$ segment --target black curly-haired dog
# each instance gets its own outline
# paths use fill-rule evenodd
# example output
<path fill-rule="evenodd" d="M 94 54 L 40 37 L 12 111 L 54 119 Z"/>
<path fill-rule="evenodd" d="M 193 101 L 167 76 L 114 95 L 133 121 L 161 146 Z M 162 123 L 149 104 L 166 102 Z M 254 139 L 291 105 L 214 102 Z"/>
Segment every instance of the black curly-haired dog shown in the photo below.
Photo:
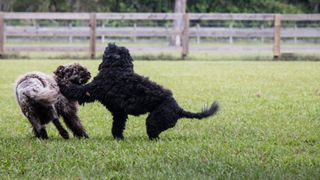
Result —
<path fill-rule="evenodd" d="M 80 119 L 77 114 L 78 101 L 68 99 L 60 93 L 58 83 L 60 81 L 65 81 L 80 85 L 86 83 L 91 77 L 90 73 L 87 68 L 77 63 L 73 64 L 61 65 L 55 71 L 53 75 L 50 75 L 39 72 L 28 73 L 19 77 L 15 84 L 15 92 L 16 98 L 23 114 L 27 117 L 33 128 L 33 132 L 36 137 L 42 139 L 48 139 L 48 137 L 45 125 L 52 121 L 63 138 L 68 139 L 69 137 L 68 133 L 61 124 L 59 120 L 59 116 L 63 117 L 65 123 L 75 136 L 89 138 L 81 123 Z"/>
<path fill-rule="evenodd" d="M 113 115 L 113 121 L 112 134 L 114 138 L 122 139 L 126 121 L 129 115 L 136 116 L 150 112 L 146 121 L 147 133 L 150 139 L 158 138 L 159 134 L 164 131 L 175 126 L 176 123 L 179 118 L 195 118 L 200 119 L 211 116 L 217 112 L 219 108 L 218 103 L 214 102 L 211 107 L 198 113 L 194 113 L 183 110 L 177 103 L 173 96 L 171 91 L 151 81 L 147 78 L 136 74 L 133 69 L 133 60 L 128 50 L 124 47 L 119 47 L 114 44 L 109 44 L 104 53 L 102 62 L 99 66 L 99 72 L 92 82 L 82 86 L 61 81 L 59 85 L 62 93 L 67 97 L 71 99 L 78 100 L 80 104 L 97 100 L 103 104 Z"/>

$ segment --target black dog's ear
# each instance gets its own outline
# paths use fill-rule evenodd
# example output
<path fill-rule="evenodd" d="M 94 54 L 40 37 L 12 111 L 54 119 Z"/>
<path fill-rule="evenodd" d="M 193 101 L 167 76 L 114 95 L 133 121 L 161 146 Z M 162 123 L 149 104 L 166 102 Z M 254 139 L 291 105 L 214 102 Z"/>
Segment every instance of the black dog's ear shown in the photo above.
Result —
<path fill-rule="evenodd" d="M 107 49 L 110 51 L 115 51 L 117 47 L 115 43 L 108 43 L 108 45 Z"/>
<path fill-rule="evenodd" d="M 128 49 L 124 47 L 120 47 L 120 50 L 122 54 L 126 57 L 126 61 L 127 60 L 130 62 L 134 61 L 133 60 Z"/>
<path fill-rule="evenodd" d="M 129 53 L 129 50 L 128 49 L 124 47 L 120 47 L 120 51 L 123 53 L 127 53 L 125 54 Z"/>
<path fill-rule="evenodd" d="M 59 66 L 56 70 L 55 72 L 54 70 L 54 74 L 60 78 L 63 78 L 64 74 L 64 71 L 65 67 L 63 66 Z"/>
<path fill-rule="evenodd" d="M 108 47 L 112 47 L 116 46 L 115 43 L 115 42 L 111 43 L 108 43 Z"/>

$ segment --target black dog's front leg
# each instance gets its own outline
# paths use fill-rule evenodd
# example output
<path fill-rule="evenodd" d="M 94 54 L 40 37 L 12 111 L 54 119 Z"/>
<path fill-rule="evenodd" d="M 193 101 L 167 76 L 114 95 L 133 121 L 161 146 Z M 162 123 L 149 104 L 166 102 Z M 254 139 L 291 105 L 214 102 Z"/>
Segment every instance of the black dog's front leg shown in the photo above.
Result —
<path fill-rule="evenodd" d="M 115 112 L 117 113 L 113 112 L 112 111 L 113 119 L 112 134 L 115 139 L 122 139 L 124 138 L 123 134 L 123 130 L 124 131 L 127 118 L 128 117 L 127 114 L 123 113 Z"/>
<path fill-rule="evenodd" d="M 69 99 L 75 100 L 79 102 L 81 104 L 87 102 L 91 102 L 95 100 L 94 94 L 94 90 L 92 82 L 83 86 L 74 84 L 69 84 L 59 83 L 59 85 L 61 93 Z"/>

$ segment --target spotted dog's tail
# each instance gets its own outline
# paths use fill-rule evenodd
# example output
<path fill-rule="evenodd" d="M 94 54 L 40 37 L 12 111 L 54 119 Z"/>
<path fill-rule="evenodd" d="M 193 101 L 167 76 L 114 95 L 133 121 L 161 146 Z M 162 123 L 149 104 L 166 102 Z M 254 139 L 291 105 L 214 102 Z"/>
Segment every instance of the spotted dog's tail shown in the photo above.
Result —
<path fill-rule="evenodd" d="M 24 76 L 17 81 L 15 85 L 15 93 L 17 100 L 19 104 L 24 101 L 28 101 L 30 100 L 39 103 L 43 105 L 49 106 L 56 102 L 58 99 L 57 100 L 58 94 L 59 92 L 55 89 L 48 88 L 50 87 L 46 85 L 38 78 L 36 77 L 29 77 L 32 75 L 27 75 L 29 76 Z"/>

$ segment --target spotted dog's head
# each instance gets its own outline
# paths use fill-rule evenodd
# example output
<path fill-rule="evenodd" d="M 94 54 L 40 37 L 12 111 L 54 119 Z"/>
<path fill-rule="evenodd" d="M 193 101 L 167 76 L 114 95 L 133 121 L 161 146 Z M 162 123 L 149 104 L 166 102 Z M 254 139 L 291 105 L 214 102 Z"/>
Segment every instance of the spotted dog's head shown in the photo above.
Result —
<path fill-rule="evenodd" d="M 91 78 L 91 74 L 90 73 L 86 67 L 79 64 L 80 63 L 75 63 L 73 64 L 68 64 L 59 66 L 54 73 L 55 74 L 58 81 L 62 80 L 65 82 L 69 82 L 74 84 L 81 85 L 87 83 L 90 78 Z"/>

